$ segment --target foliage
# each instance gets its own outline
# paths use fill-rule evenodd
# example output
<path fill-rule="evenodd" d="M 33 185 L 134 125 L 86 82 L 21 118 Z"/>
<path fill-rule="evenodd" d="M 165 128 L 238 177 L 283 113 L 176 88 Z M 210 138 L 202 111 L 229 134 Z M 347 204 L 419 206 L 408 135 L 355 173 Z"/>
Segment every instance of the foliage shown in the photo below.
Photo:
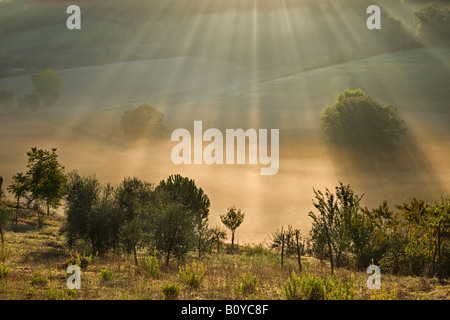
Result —
<path fill-rule="evenodd" d="M 405 50 L 411 48 L 416 45 L 415 41 L 413 36 L 408 33 L 404 27 L 401 21 L 393 17 L 388 17 L 382 24 L 382 30 L 381 28 L 383 42 L 389 51 Z"/>
<path fill-rule="evenodd" d="M 40 149 L 33 147 L 27 154 L 28 158 L 28 162 L 27 166 L 28 170 L 26 174 L 29 182 L 29 190 L 33 196 L 34 199 L 46 201 L 47 209 L 47 214 L 49 214 L 49 207 L 58 207 L 65 192 L 65 187 L 67 179 L 64 173 L 64 167 L 58 161 L 58 156 L 56 153 L 57 148 L 52 148 L 51 151 Z"/>
<path fill-rule="evenodd" d="M 168 265 L 172 254 L 179 258 L 183 257 L 198 244 L 200 232 L 196 232 L 206 224 L 208 219 L 210 202 L 209 199 L 202 189 L 197 187 L 195 181 L 179 175 L 172 175 L 165 181 L 161 181 L 159 185 L 155 188 L 153 202 L 150 208 L 148 214 L 152 219 L 152 244 L 156 246 L 159 252 L 166 255 L 166 265 Z"/>
<path fill-rule="evenodd" d="M 297 254 L 296 236 L 296 232 L 300 231 L 296 229 L 293 229 L 291 225 L 288 225 L 287 230 L 283 230 L 283 226 L 280 231 L 278 228 L 270 237 L 271 242 L 269 245 L 270 249 L 274 250 L 281 251 L 284 242 L 284 254 L 289 255 Z"/>
<path fill-rule="evenodd" d="M 349 280 L 344 282 L 335 275 L 334 275 L 329 279 L 323 279 L 314 275 L 310 274 L 305 275 L 305 274 L 298 275 L 293 272 L 283 286 L 282 295 L 286 300 L 351 300 L 355 299 L 356 293 L 354 287 L 354 276 Z"/>
<path fill-rule="evenodd" d="M 80 253 L 76 252 L 74 256 L 71 252 L 70 255 L 70 259 L 68 263 L 68 266 L 72 265 L 76 265 L 80 267 L 83 270 L 87 270 L 88 266 L 92 264 L 96 259 L 98 255 L 89 254 L 91 255 L 86 256 L 84 252 L 81 256 Z"/>
<path fill-rule="evenodd" d="M 100 184 L 95 176 L 82 177 L 78 172 L 71 172 L 68 177 L 66 202 L 67 200 L 66 219 L 61 231 L 66 237 L 69 247 L 73 246 L 77 240 L 83 240 L 89 242 L 92 248 L 92 252 L 103 254 L 116 246 L 119 240 L 119 232 L 121 221 L 118 209 L 116 204 L 113 200 L 114 191 L 112 186 L 108 185 L 104 187 Z"/>
<path fill-rule="evenodd" d="M 46 290 L 45 295 L 45 299 L 50 300 L 74 300 L 76 294 L 76 290 L 75 289 L 69 290 L 70 289 L 60 290 L 55 287 L 56 286 L 51 286 L 50 288 Z M 32 296 L 32 294 L 34 293 L 30 292 Z"/>
<path fill-rule="evenodd" d="M 352 90 L 347 90 L 340 93 L 333 106 L 326 107 L 321 118 L 321 123 L 324 133 L 333 144 L 348 146 L 354 149 L 369 150 L 369 148 L 383 154 L 393 156 L 396 151 L 396 143 L 406 131 L 403 121 L 401 120 L 395 107 L 391 105 L 383 105 L 367 95 L 360 89 Z"/>
<path fill-rule="evenodd" d="M 62 84 L 61 78 L 57 75 L 55 71 L 50 69 L 48 70 L 42 70 L 32 75 L 32 84 L 35 91 L 38 97 L 43 101 L 45 106 L 50 106 L 54 104 L 58 98 L 59 98 Z"/>
<path fill-rule="evenodd" d="M 327 187 L 325 193 L 314 190 L 316 202 L 312 202 L 319 212 L 318 216 L 311 211 L 308 215 L 313 219 L 312 228 L 310 234 L 314 242 L 317 236 L 321 242 L 323 238 L 328 248 L 328 252 L 332 274 L 334 270 L 334 261 L 337 267 L 341 265 L 343 253 L 349 250 L 351 243 L 351 224 L 352 218 L 358 214 L 359 206 L 362 196 L 356 195 L 349 185 L 345 185 L 341 182 L 336 188 L 336 193 L 333 195 Z"/>
<path fill-rule="evenodd" d="M 370 300 L 398 300 L 398 298 L 396 286 L 394 288 L 390 293 L 382 284 L 382 288 L 380 289 L 373 289 L 375 290 L 373 294 L 370 296 Z"/>
<path fill-rule="evenodd" d="M 203 280 L 206 270 L 205 266 L 201 263 L 198 263 L 194 262 L 190 265 L 186 264 L 184 267 L 180 267 L 179 270 L 179 277 L 182 282 L 186 285 L 187 285 L 191 288 L 198 288 L 201 284 Z"/>
<path fill-rule="evenodd" d="M 121 119 L 121 125 L 123 129 L 126 136 L 130 139 L 135 139 L 145 137 L 149 138 L 152 136 L 162 127 L 163 115 L 159 110 L 148 104 L 142 104 L 135 108 L 125 111 Z"/>
<path fill-rule="evenodd" d="M 3 264 L 1 264 L 0 267 L 0 280 L 4 279 L 10 274 L 11 268 Z"/>
<path fill-rule="evenodd" d="M 416 35 L 418 39 L 426 44 L 437 45 L 446 45 L 450 44 L 450 7 L 447 5 L 442 5 L 436 2 L 431 2 L 417 10 L 414 14 L 415 19 L 417 23 L 416 28 Z"/>
<path fill-rule="evenodd" d="M 256 291 L 257 285 L 259 280 L 258 280 L 257 276 L 256 276 L 250 272 L 246 273 L 245 273 L 240 276 L 240 281 L 236 287 L 234 289 L 234 293 L 237 295 L 243 295 L 245 296 L 250 294 L 254 294 Z"/>
<path fill-rule="evenodd" d="M 107 282 L 111 281 L 114 275 L 112 271 L 108 269 L 101 269 L 99 273 L 100 277 L 102 281 Z"/>
<path fill-rule="evenodd" d="M 161 263 L 156 256 L 156 249 L 153 254 L 145 259 L 144 262 L 144 267 L 146 272 L 151 276 L 156 276 L 160 273 Z"/>
<path fill-rule="evenodd" d="M 165 299 L 166 300 L 175 300 L 177 299 L 180 292 L 180 287 L 175 283 L 165 283 L 162 289 Z"/>
<path fill-rule="evenodd" d="M 44 268 L 43 266 L 40 266 L 33 274 L 30 278 L 29 281 L 30 284 L 34 286 L 43 286 L 47 285 L 49 281 L 48 277 L 43 274 Z"/>
<path fill-rule="evenodd" d="M 9 226 L 11 219 L 11 212 L 10 208 L 6 205 L 2 199 L 0 199 L 0 239 L 3 246 L 5 239 L 4 234 L 5 229 Z"/>
<path fill-rule="evenodd" d="M 235 209 L 237 208 L 233 205 L 233 206 L 228 208 L 228 212 L 224 215 L 220 215 L 220 218 L 222 222 L 232 233 L 232 248 L 234 245 L 234 237 L 236 229 L 241 225 L 244 219 L 245 215 L 241 210 L 242 209 Z"/>

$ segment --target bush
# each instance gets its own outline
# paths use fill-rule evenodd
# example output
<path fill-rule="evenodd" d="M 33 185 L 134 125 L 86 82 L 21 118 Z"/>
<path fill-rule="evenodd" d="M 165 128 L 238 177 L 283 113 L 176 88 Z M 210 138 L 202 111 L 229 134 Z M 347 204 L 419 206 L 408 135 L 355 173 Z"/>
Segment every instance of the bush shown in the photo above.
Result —
<path fill-rule="evenodd" d="M 2 264 L 1 266 L 0 264 L 0 280 L 6 278 L 9 274 L 11 270 L 8 266 Z"/>
<path fill-rule="evenodd" d="M 328 106 L 324 111 L 321 118 L 321 123 L 324 133 L 333 144 L 348 146 L 355 150 L 367 151 L 371 148 L 378 153 L 384 153 L 388 155 L 393 155 L 396 151 L 396 142 L 406 133 L 406 129 L 402 120 L 401 120 L 395 107 L 391 105 L 383 105 L 367 95 L 360 89 L 351 91 L 350 89 L 340 93 L 333 106 Z"/>
<path fill-rule="evenodd" d="M 175 300 L 177 299 L 180 292 L 180 290 L 179 286 L 175 283 L 165 283 L 162 289 L 165 299 L 166 300 Z"/>
<path fill-rule="evenodd" d="M 144 268 L 147 273 L 151 276 L 156 276 L 159 274 L 161 266 L 161 262 L 159 261 L 155 255 L 154 255 L 147 257 L 144 261 Z"/>
<path fill-rule="evenodd" d="M 323 279 L 314 275 L 298 275 L 293 272 L 290 278 L 286 282 L 282 290 L 282 296 L 288 300 L 351 300 L 355 299 L 354 279 L 353 277 L 348 281 L 343 282 L 335 275 L 330 279 Z"/>
<path fill-rule="evenodd" d="M 179 276 L 181 280 L 184 284 L 189 286 L 192 288 L 198 288 L 201 284 L 203 280 L 206 269 L 204 265 L 201 263 L 197 264 L 196 262 L 192 262 L 191 266 L 187 264 L 182 268 L 181 266 L 179 269 Z"/>
<path fill-rule="evenodd" d="M 113 272 L 111 270 L 107 269 L 101 269 L 99 274 L 100 274 L 101 279 L 105 282 L 108 282 L 112 280 L 113 276 Z"/>
<path fill-rule="evenodd" d="M 62 291 L 52 286 L 45 293 L 45 298 L 48 300 L 74 300 L 75 296 L 75 290 L 71 290 L 67 289 Z"/>
<path fill-rule="evenodd" d="M 92 264 L 95 260 L 97 256 L 98 255 L 93 256 L 91 253 L 89 256 L 86 256 L 83 252 L 83 255 L 81 255 L 77 252 L 76 251 L 75 255 L 70 254 L 71 257 L 68 263 L 68 265 L 75 265 L 79 266 L 82 270 L 86 270 L 90 264 Z"/>
<path fill-rule="evenodd" d="M 130 139 L 135 139 L 143 137 L 150 137 L 156 133 L 161 127 L 163 119 L 163 114 L 158 110 L 152 106 L 148 104 L 143 104 L 135 108 L 125 111 L 122 117 L 121 122 L 122 127 L 126 136 Z"/>
<path fill-rule="evenodd" d="M 234 293 L 237 295 L 244 295 L 252 294 L 256 292 L 256 287 L 258 283 L 258 278 L 250 272 L 248 273 L 244 273 L 240 278 L 240 282 L 237 287 L 234 288 Z"/>
<path fill-rule="evenodd" d="M 30 278 L 29 283 L 32 285 L 43 286 L 47 285 L 49 281 L 48 279 L 49 278 L 44 275 L 43 274 L 43 268 L 42 266 L 38 268 L 38 269 Z"/>
<path fill-rule="evenodd" d="M 370 296 L 370 300 L 398 300 L 396 285 L 395 285 L 393 290 L 390 292 L 389 293 L 383 285 L 381 289 L 375 289 L 374 288 L 375 292 L 374 294 Z"/>

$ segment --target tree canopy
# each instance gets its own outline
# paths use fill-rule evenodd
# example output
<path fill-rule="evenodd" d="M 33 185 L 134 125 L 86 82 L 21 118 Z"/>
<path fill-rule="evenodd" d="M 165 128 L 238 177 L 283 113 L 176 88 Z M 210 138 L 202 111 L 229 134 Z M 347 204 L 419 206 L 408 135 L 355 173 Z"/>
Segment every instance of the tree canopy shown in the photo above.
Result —
<path fill-rule="evenodd" d="M 382 105 L 374 99 L 366 94 L 361 88 L 354 90 L 346 90 L 340 94 L 334 104 L 325 108 L 321 118 L 321 123 L 324 133 L 331 142 L 338 145 L 364 149 L 370 148 L 388 154 L 393 154 L 396 150 L 396 141 L 400 139 L 406 132 L 405 126 L 398 113 L 397 109 L 391 105 Z"/>

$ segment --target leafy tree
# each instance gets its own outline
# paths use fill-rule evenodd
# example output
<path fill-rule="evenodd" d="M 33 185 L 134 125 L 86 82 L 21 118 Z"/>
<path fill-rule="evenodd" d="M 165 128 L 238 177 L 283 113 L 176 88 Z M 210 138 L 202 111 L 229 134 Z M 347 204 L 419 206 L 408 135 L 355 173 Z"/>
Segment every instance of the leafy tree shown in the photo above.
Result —
<path fill-rule="evenodd" d="M 153 217 L 151 237 L 151 242 L 161 254 L 165 254 L 165 264 L 169 265 L 171 256 L 179 258 L 183 257 L 191 250 L 195 247 L 194 231 L 195 225 L 195 221 L 188 211 L 183 209 L 183 205 L 177 201 L 173 201 L 173 198 L 166 192 L 157 188 L 155 192 L 155 199 L 150 209 L 149 215 Z"/>
<path fill-rule="evenodd" d="M 399 50 L 404 50 L 412 48 L 415 44 L 414 38 L 407 31 L 404 27 L 401 21 L 393 17 L 389 17 L 383 22 L 383 26 L 381 30 L 382 36 L 383 41 L 388 50 L 392 51 Z"/>
<path fill-rule="evenodd" d="M 395 143 L 406 131 L 403 121 L 401 120 L 395 107 L 391 105 L 382 105 L 374 99 L 366 95 L 361 89 L 351 91 L 350 89 L 340 93 L 333 106 L 328 106 L 324 111 L 321 118 L 321 124 L 324 132 L 330 141 L 334 144 L 348 146 L 365 150 L 372 148 L 378 152 L 382 152 L 388 155 L 393 155 L 397 149 Z"/>
<path fill-rule="evenodd" d="M 450 42 L 450 8 L 446 5 L 442 5 L 436 2 L 431 2 L 417 10 L 414 14 L 415 19 L 417 23 L 416 28 L 416 36 L 423 42 L 434 45 L 442 45 L 440 44 L 448 45 Z"/>
<path fill-rule="evenodd" d="M 345 185 L 341 182 L 336 188 L 336 192 L 334 195 L 327 187 L 325 193 L 314 190 L 316 200 L 313 204 L 319 212 L 318 216 L 311 211 L 309 215 L 313 220 L 312 228 L 310 234 L 313 240 L 319 236 L 319 239 L 324 239 L 328 249 L 328 255 L 330 260 L 331 272 L 333 274 L 336 261 L 336 267 L 340 266 L 342 258 L 342 254 L 350 249 L 351 241 L 351 236 L 350 232 L 352 217 L 358 213 L 360 207 L 359 206 L 362 197 L 355 194 L 349 185 Z"/>
<path fill-rule="evenodd" d="M 112 248 L 116 248 L 119 242 L 119 232 L 122 220 L 114 198 L 114 188 L 110 185 L 102 186 L 94 175 L 85 177 L 74 171 L 69 174 L 67 186 L 67 201 L 66 218 L 61 231 L 66 236 L 69 247 L 73 246 L 77 240 L 83 240 L 89 242 L 94 253 L 103 254 Z"/>
<path fill-rule="evenodd" d="M 145 212 L 151 200 L 153 188 L 150 183 L 144 182 L 135 177 L 128 177 L 123 180 L 115 190 L 115 200 L 117 204 L 121 220 L 120 235 L 120 240 L 125 251 L 133 254 L 137 266 L 137 247 L 144 245 L 148 231 L 148 219 Z"/>
<path fill-rule="evenodd" d="M 216 244 L 216 248 L 218 254 L 220 251 L 221 242 L 227 238 L 226 231 L 222 228 L 220 226 L 216 226 L 212 228 L 211 229 L 211 243 L 215 243 Z"/>
<path fill-rule="evenodd" d="M 18 213 L 20 206 L 20 199 L 26 195 L 29 190 L 30 186 L 30 182 L 27 176 L 22 173 L 18 173 L 12 177 L 12 181 L 11 184 L 7 187 L 8 191 L 14 195 L 16 199 L 16 203 L 15 226 L 15 231 L 17 231 L 18 217 Z"/>
<path fill-rule="evenodd" d="M 155 217 L 155 227 L 154 240 L 158 243 L 156 248 L 166 254 L 166 264 L 169 264 L 170 257 L 172 253 L 179 257 L 183 256 L 197 244 L 201 243 L 205 226 L 208 220 L 210 203 L 209 199 L 202 189 L 196 186 L 195 181 L 186 177 L 179 175 L 172 175 L 165 181 L 161 181 L 159 185 L 155 188 L 155 203 L 153 207 L 151 216 Z"/>
<path fill-rule="evenodd" d="M 62 84 L 62 80 L 56 73 L 54 70 L 42 70 L 32 75 L 32 84 L 35 91 L 38 97 L 43 101 L 46 106 L 50 106 L 54 104 L 57 100 L 59 98 Z"/>
<path fill-rule="evenodd" d="M 125 134 L 129 139 L 135 139 L 143 137 L 150 137 L 154 135 L 161 127 L 163 119 L 163 114 L 158 110 L 152 106 L 148 104 L 143 104 L 135 108 L 131 109 L 125 111 L 121 119 L 121 124 Z"/>
<path fill-rule="evenodd" d="M 232 249 L 234 246 L 234 238 L 236 229 L 241 225 L 244 219 L 245 215 L 241 210 L 242 209 L 237 209 L 234 205 L 230 207 L 229 206 L 227 214 L 221 215 L 220 214 L 220 218 L 223 224 L 231 231 L 232 235 Z"/>
<path fill-rule="evenodd" d="M 66 236 L 67 242 L 70 248 L 75 244 L 76 240 L 80 239 L 89 240 L 90 228 L 90 222 L 95 206 L 98 202 L 102 191 L 102 187 L 98 180 L 95 176 L 81 176 L 78 172 L 74 171 L 68 174 L 67 192 L 66 199 L 67 203 L 66 212 L 66 218 L 62 227 L 62 233 Z"/>
<path fill-rule="evenodd" d="M 29 181 L 29 187 L 34 199 L 46 201 L 46 211 L 48 216 L 50 212 L 50 207 L 58 207 L 65 192 L 65 186 L 67 179 L 64 173 L 64 167 L 58 161 L 55 147 L 51 151 L 40 149 L 34 147 L 27 153 L 28 157 L 28 170 L 26 174 Z"/>

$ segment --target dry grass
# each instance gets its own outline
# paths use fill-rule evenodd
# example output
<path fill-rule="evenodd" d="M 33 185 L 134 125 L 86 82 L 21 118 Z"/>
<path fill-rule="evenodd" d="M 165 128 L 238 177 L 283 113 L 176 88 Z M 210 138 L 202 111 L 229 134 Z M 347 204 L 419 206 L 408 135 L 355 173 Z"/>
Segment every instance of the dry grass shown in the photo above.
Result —
<path fill-rule="evenodd" d="M 70 253 L 64 244 L 64 240 L 59 233 L 61 218 L 54 216 L 46 217 L 44 227 L 38 231 L 36 218 L 31 211 L 21 210 L 18 233 L 9 230 L 6 234 L 6 245 L 0 257 L 0 264 L 5 264 L 11 268 L 10 274 L 0 282 L 0 299 L 26 300 L 61 299 L 99 300 L 144 299 L 158 300 L 165 299 L 161 289 L 166 282 L 175 282 L 182 288 L 178 299 L 209 299 L 213 300 L 248 299 L 283 299 L 281 292 L 284 284 L 293 271 L 298 271 L 295 257 L 285 259 L 284 267 L 280 267 L 280 256 L 259 246 L 242 246 L 233 254 L 225 251 L 206 255 L 200 259 L 195 256 L 190 256 L 184 261 L 173 260 L 170 266 L 163 267 L 158 275 L 150 276 L 141 268 L 134 265 L 132 257 L 121 254 L 110 254 L 96 258 L 81 274 L 81 290 L 70 291 L 66 290 L 66 269 L 70 260 Z M 390 275 L 382 275 L 383 286 L 387 292 L 392 292 L 396 287 L 398 299 L 449 299 L 449 284 L 439 285 L 435 279 L 415 277 L 398 277 Z M 193 261 L 201 262 L 207 267 L 203 282 L 197 290 L 183 284 L 178 275 L 178 267 Z M 356 299 L 369 299 L 375 292 L 366 288 L 367 274 L 340 268 L 336 274 L 343 280 L 355 277 Z M 250 272 L 258 278 L 256 293 L 246 296 L 237 296 L 233 290 L 239 283 L 240 275 Z M 303 272 L 323 277 L 329 277 L 329 265 L 311 257 L 303 257 Z M 102 280 L 100 272 L 103 268 L 113 272 L 112 280 Z M 34 284 L 29 283 L 31 279 L 38 279 L 37 275 L 44 279 Z M 140 259 L 146 257 L 147 252 L 141 252 Z"/>

